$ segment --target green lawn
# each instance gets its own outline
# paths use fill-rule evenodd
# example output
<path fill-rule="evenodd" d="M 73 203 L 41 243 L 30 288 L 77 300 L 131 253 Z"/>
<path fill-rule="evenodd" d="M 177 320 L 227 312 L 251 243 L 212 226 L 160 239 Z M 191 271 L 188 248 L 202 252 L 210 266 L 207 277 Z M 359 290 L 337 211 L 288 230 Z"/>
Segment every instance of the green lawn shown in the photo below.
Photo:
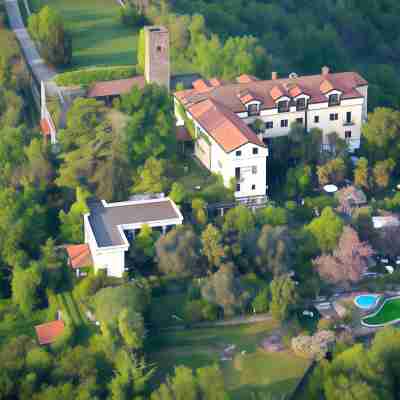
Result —
<path fill-rule="evenodd" d="M 396 298 L 391 300 L 388 300 L 380 310 L 375 316 L 367 317 L 363 318 L 363 322 L 369 325 L 377 325 L 386 324 L 396 320 L 400 319 L 400 298 Z"/>
<path fill-rule="evenodd" d="M 31 7 L 35 11 L 45 4 L 49 4 L 61 13 L 64 18 L 66 25 L 72 33 L 73 37 L 73 64 L 67 69 L 74 69 L 104 65 L 132 65 L 137 63 L 136 53 L 137 41 L 137 35 L 134 30 L 126 27 L 119 21 L 119 7 L 116 0 L 30 0 Z"/>
<path fill-rule="evenodd" d="M 221 327 L 206 329 L 197 329 L 163 333 L 157 336 L 151 344 L 150 359 L 158 365 L 154 384 L 158 385 L 173 369 L 177 365 L 185 365 L 192 368 L 197 368 L 215 363 L 219 364 L 224 374 L 228 389 L 232 396 L 232 400 L 250 399 L 250 393 L 259 393 L 264 396 L 269 394 L 284 395 L 292 392 L 296 384 L 303 375 L 309 364 L 307 360 L 298 358 L 290 352 L 268 353 L 259 349 L 259 345 L 269 332 L 278 327 L 276 322 L 269 322 L 231 327 Z M 236 345 L 235 355 L 231 361 L 221 361 L 222 352 L 228 345 Z M 246 350 L 246 354 L 240 354 Z"/>

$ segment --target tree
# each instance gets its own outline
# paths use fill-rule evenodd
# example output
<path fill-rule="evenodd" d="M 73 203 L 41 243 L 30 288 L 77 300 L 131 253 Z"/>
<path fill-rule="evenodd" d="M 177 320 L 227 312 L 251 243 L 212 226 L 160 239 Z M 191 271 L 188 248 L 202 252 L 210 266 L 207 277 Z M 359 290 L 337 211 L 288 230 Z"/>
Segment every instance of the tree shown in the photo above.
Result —
<path fill-rule="evenodd" d="M 71 62 L 72 54 L 72 44 L 70 36 L 64 27 L 62 16 L 53 9 L 48 6 L 44 6 L 39 13 L 29 16 L 28 23 L 28 29 L 34 40 L 38 41 L 42 56 L 47 61 L 57 66 L 62 65 L 67 65 Z"/>
<path fill-rule="evenodd" d="M 356 169 L 355 167 L 354 174 L 354 184 L 359 187 L 362 188 L 368 189 L 369 187 L 369 174 L 368 161 L 366 158 L 362 157 L 357 161 Z"/>
<path fill-rule="evenodd" d="M 320 185 L 325 185 L 329 183 L 338 183 L 342 182 L 345 178 L 346 174 L 346 166 L 344 160 L 341 158 L 337 158 L 327 162 L 326 164 L 317 167 L 317 172 L 318 178 Z"/>
<path fill-rule="evenodd" d="M 186 197 L 186 194 L 184 186 L 180 183 L 178 182 L 174 182 L 172 185 L 171 190 L 169 194 L 169 196 L 175 203 L 180 204 L 183 202 Z"/>
<path fill-rule="evenodd" d="M 252 302 L 252 305 L 254 312 L 259 313 L 265 313 L 269 311 L 270 305 L 270 288 L 267 286 L 259 292 Z"/>
<path fill-rule="evenodd" d="M 201 225 L 205 225 L 207 222 L 206 204 L 204 200 L 200 198 L 196 198 L 192 200 L 192 205 L 193 215 L 195 219 L 196 222 Z"/>
<path fill-rule="evenodd" d="M 175 124 L 173 116 L 173 106 L 170 98 L 165 88 L 153 84 L 149 84 L 143 90 L 135 86 L 130 93 L 122 96 L 121 101 L 121 110 L 129 115 L 129 119 L 125 128 L 125 132 L 123 148 L 129 162 L 132 167 L 136 167 L 141 165 L 150 157 L 158 158 L 176 153 L 176 143 Z"/>
<path fill-rule="evenodd" d="M 330 206 L 323 209 L 321 216 L 313 219 L 310 224 L 306 226 L 306 230 L 310 232 L 313 236 L 321 251 L 326 252 L 331 251 L 336 248 L 339 238 L 343 230 L 343 221 L 335 213 Z"/>
<path fill-rule="evenodd" d="M 203 250 L 203 254 L 207 257 L 210 267 L 219 267 L 223 259 L 224 255 L 224 250 L 222 246 L 222 236 L 220 232 L 216 227 L 209 223 L 203 232 L 202 231 L 201 238 Z"/>
<path fill-rule="evenodd" d="M 381 189 L 385 189 L 389 185 L 390 177 L 390 176 L 396 165 L 396 162 L 392 159 L 386 159 L 388 160 L 380 161 L 376 162 L 373 169 L 373 174 L 376 186 Z"/>
<path fill-rule="evenodd" d="M 87 198 L 89 197 L 89 193 L 77 186 L 76 193 L 76 201 L 72 205 L 68 213 L 65 213 L 62 209 L 59 213 L 61 237 L 63 241 L 73 243 L 79 243 L 83 242 L 83 215 L 89 212 L 89 209 L 87 205 Z"/>
<path fill-rule="evenodd" d="M 41 187 L 45 187 L 49 184 L 52 179 L 53 175 L 52 167 L 49 158 L 48 148 L 43 141 L 36 138 L 31 141 L 29 146 L 24 149 L 25 154 L 27 159 L 27 165 L 25 175 L 29 183 Z"/>
<path fill-rule="evenodd" d="M 65 263 L 61 261 L 56 248 L 54 239 L 49 238 L 46 242 L 44 246 L 41 247 L 41 256 L 39 262 L 40 268 L 42 272 L 43 276 L 43 287 L 48 288 L 56 292 L 60 291 L 63 288 L 68 287 L 69 280 L 67 268 Z"/>
<path fill-rule="evenodd" d="M 153 232 L 151 227 L 145 224 L 141 228 L 140 232 L 137 235 L 130 248 L 130 255 L 134 262 L 134 267 L 141 266 L 145 266 L 149 263 L 151 263 L 155 256 L 155 243 L 158 237 L 158 235 L 154 232 Z"/>
<path fill-rule="evenodd" d="M 244 236 L 254 229 L 255 225 L 254 215 L 247 207 L 240 205 L 230 210 L 226 213 L 223 228 L 224 233 L 236 233 L 240 236 Z"/>
<path fill-rule="evenodd" d="M 187 367 L 183 366 L 176 366 L 174 370 L 174 376 L 169 378 L 166 383 L 162 384 L 159 390 L 151 395 L 151 400 L 167 400 L 171 399 L 178 400 L 196 400 L 198 397 L 198 390 L 195 378 L 191 369 Z"/>
<path fill-rule="evenodd" d="M 184 366 L 177 366 L 174 371 L 174 375 L 167 377 L 166 382 L 162 384 L 158 390 L 152 393 L 151 400 L 180 400 L 191 399 L 195 400 L 199 399 L 204 400 L 226 400 L 228 397 L 225 387 L 224 378 L 221 370 L 216 364 L 198 369 L 195 375 L 191 369 Z"/>
<path fill-rule="evenodd" d="M 156 252 L 158 264 L 158 269 L 164 274 L 169 274 L 177 276 L 188 276 L 192 275 L 198 271 L 198 267 L 200 247 L 200 241 L 191 228 L 181 226 L 174 229 L 159 238 L 156 244 Z"/>
<path fill-rule="evenodd" d="M 200 368 L 196 371 L 196 375 L 201 399 L 206 400 L 227 400 L 227 395 L 225 387 L 224 378 L 223 374 L 217 364 Z"/>
<path fill-rule="evenodd" d="M 102 289 L 97 292 L 93 299 L 97 319 L 110 328 L 116 328 L 118 324 L 118 320 L 122 311 L 127 309 L 131 312 L 142 313 L 146 310 L 149 303 L 149 301 L 147 290 L 132 284 L 127 284 L 117 287 L 107 287 Z M 126 323 L 127 316 L 123 316 L 124 323 Z"/>
<path fill-rule="evenodd" d="M 136 312 L 131 309 L 125 308 L 120 313 L 118 319 L 118 326 L 120 334 L 124 340 L 126 344 L 130 349 L 137 350 L 141 349 L 143 345 L 144 335 L 145 334 L 144 321 L 143 317 L 140 313 Z"/>
<path fill-rule="evenodd" d="M 64 152 L 79 148 L 94 139 L 96 135 L 96 130 L 103 129 L 107 126 L 106 111 L 104 104 L 96 99 L 84 98 L 76 98 L 73 102 L 66 115 L 66 129 L 59 132 L 58 139 Z"/>
<path fill-rule="evenodd" d="M 286 273 L 290 270 L 293 263 L 294 253 L 294 244 L 287 227 L 273 227 L 269 225 L 264 225 L 257 241 L 258 253 L 255 262 L 259 269 L 263 273 L 268 273 L 275 277 Z"/>
<path fill-rule="evenodd" d="M 38 295 L 38 291 L 42 281 L 42 276 L 39 268 L 36 263 L 32 263 L 30 267 L 26 269 L 19 268 L 15 268 L 13 272 L 12 288 L 13 298 L 13 302 L 19 306 L 23 315 L 28 316 L 37 307 L 40 302 L 40 299 Z"/>
<path fill-rule="evenodd" d="M 268 206 L 264 208 L 257 211 L 256 216 L 256 220 L 257 224 L 262 225 L 279 226 L 286 225 L 288 221 L 288 217 L 286 209 L 281 207 Z"/>
<path fill-rule="evenodd" d="M 21 97 L 17 95 L 14 91 L 4 89 L 3 87 L 0 87 L 0 128 L 6 128 L 6 129 L 18 127 L 22 121 L 23 113 L 23 101 Z M 21 151 L 23 149 L 18 149 Z"/>
<path fill-rule="evenodd" d="M 122 350 L 117 353 L 115 363 L 116 367 L 113 374 L 113 378 L 109 384 L 110 394 L 110 400 L 123 400 L 140 399 L 146 389 L 149 380 L 153 374 L 154 370 L 148 370 L 148 369 L 143 359 L 139 359 L 129 352 Z"/>
<path fill-rule="evenodd" d="M 332 255 L 322 255 L 313 261 L 322 279 L 330 283 L 337 284 L 349 287 L 351 283 L 357 282 L 361 279 L 362 275 L 367 269 L 367 260 L 373 253 L 372 248 L 366 243 L 360 241 L 357 232 L 352 228 L 348 227 L 344 227 L 337 247 Z"/>
<path fill-rule="evenodd" d="M 298 296 L 295 284 L 291 278 L 287 275 L 282 275 L 284 276 L 277 277 L 273 279 L 270 285 L 271 294 L 271 298 L 270 309 L 273 317 L 279 321 L 283 321 L 287 319 L 296 304 L 298 300 Z"/>
<path fill-rule="evenodd" d="M 143 167 L 139 167 L 137 174 L 137 178 L 134 178 L 134 184 L 132 188 L 132 193 L 159 193 L 164 192 L 168 189 L 169 185 L 169 181 L 166 177 L 166 172 L 167 164 L 165 160 L 160 159 L 156 159 L 153 157 L 148 158 Z"/>
<path fill-rule="evenodd" d="M 217 272 L 208 277 L 204 285 L 201 290 L 202 297 L 209 302 L 222 307 L 225 316 L 232 316 L 239 312 L 243 311 L 246 306 L 247 306 L 248 300 L 247 294 L 242 290 L 239 279 L 237 279 L 235 275 L 236 269 L 232 262 L 227 264 L 222 264 Z"/>
<path fill-rule="evenodd" d="M 386 158 L 391 158 L 395 160 L 399 158 L 400 125 L 400 112 L 389 108 L 376 107 L 374 111 L 368 115 L 368 122 L 363 125 L 362 132 L 367 142 L 367 146 L 370 160 L 375 161 L 383 160 Z"/>

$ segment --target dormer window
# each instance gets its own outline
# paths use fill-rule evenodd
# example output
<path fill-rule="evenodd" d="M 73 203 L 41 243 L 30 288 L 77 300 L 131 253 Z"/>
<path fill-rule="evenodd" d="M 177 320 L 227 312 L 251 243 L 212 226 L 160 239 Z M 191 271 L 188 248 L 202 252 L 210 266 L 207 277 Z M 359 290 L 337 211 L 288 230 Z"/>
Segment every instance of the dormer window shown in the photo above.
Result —
<path fill-rule="evenodd" d="M 328 105 L 331 106 L 335 106 L 340 104 L 340 98 L 338 93 L 333 94 L 329 95 Z"/>
<path fill-rule="evenodd" d="M 285 100 L 286 101 L 279 101 L 278 104 L 278 112 L 281 113 L 285 112 L 289 112 L 289 101 Z"/>
<path fill-rule="evenodd" d="M 250 116 L 256 116 L 260 114 L 259 108 L 260 110 L 260 108 L 258 103 L 254 104 L 252 104 L 248 105 L 247 109 L 249 117 Z"/>
<path fill-rule="evenodd" d="M 303 96 L 303 98 L 300 98 L 296 100 L 296 111 L 301 111 L 306 109 L 306 100 Z"/>

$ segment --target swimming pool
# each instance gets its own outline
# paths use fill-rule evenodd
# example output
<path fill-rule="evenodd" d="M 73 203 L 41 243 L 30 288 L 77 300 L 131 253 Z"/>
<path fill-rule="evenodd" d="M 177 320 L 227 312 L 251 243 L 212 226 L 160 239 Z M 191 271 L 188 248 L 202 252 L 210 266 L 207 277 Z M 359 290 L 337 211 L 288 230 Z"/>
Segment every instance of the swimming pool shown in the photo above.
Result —
<path fill-rule="evenodd" d="M 364 294 L 366 295 L 360 295 L 356 297 L 355 296 L 354 302 L 357 307 L 361 309 L 366 310 L 370 309 L 376 306 L 380 298 L 380 295 L 368 294 Z"/>

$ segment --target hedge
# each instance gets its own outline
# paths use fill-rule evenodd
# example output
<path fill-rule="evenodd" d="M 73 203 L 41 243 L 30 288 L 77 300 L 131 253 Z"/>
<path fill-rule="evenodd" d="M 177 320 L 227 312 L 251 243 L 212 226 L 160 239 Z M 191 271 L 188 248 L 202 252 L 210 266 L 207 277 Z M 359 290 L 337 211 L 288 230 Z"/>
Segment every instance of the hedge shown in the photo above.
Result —
<path fill-rule="evenodd" d="M 76 85 L 87 86 L 95 82 L 102 81 L 108 81 L 112 80 L 129 78 L 137 75 L 137 71 L 136 66 L 124 66 L 122 67 L 105 67 L 91 68 L 62 73 L 57 75 L 55 79 L 57 85 L 62 86 L 74 86 Z"/>

